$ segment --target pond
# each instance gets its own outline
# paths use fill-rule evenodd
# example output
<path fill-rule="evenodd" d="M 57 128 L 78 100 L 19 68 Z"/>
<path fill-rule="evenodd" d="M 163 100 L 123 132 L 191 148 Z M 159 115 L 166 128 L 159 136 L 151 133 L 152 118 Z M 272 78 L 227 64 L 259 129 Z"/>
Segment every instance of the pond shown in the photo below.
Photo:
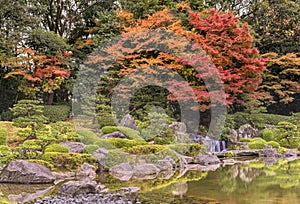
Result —
<path fill-rule="evenodd" d="M 189 171 L 184 175 L 179 178 L 180 173 L 176 172 L 171 178 L 167 179 L 159 178 L 161 179 L 138 180 L 132 179 L 128 181 L 120 181 L 108 174 L 103 174 L 99 177 L 99 181 L 103 183 L 110 189 L 117 189 L 121 187 L 137 186 L 141 189 L 138 196 L 142 203 L 151 204 L 159 203 L 160 204 L 180 203 L 185 204 L 201 203 L 208 204 L 272 204 L 286 204 L 296 204 L 300 203 L 300 160 L 289 161 L 281 159 L 277 160 L 272 159 L 266 160 L 256 159 L 242 164 L 221 167 L 214 171 L 205 172 L 199 171 Z M 43 193 L 51 192 L 51 186 L 39 185 L 30 185 L 30 187 L 23 185 L 0 185 L 0 203 L 9 203 L 9 201 L 16 201 L 24 199 L 28 202 L 30 197 L 38 197 Z"/>

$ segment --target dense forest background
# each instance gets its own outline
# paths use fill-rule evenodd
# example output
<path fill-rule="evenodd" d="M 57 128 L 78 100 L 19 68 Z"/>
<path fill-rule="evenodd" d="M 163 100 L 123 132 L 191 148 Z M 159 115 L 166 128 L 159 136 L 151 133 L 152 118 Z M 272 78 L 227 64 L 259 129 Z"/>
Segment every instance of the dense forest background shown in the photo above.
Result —
<path fill-rule="evenodd" d="M 213 0 L 188 0 L 184 1 L 158 0 L 141 1 L 137 0 L 121 0 L 117 1 L 107 0 L 21 0 L 17 1 L 7 0 L 1 0 L 0 17 L 0 112 L 2 120 L 9 120 L 13 116 L 8 109 L 22 99 L 38 99 L 46 105 L 72 105 L 72 90 L 80 65 L 95 48 L 121 34 L 141 27 L 152 28 L 149 24 L 154 22 L 154 17 L 162 17 L 170 15 L 176 20 L 157 23 L 168 29 L 168 25 L 172 25 L 179 19 L 181 23 L 180 28 L 184 30 L 186 36 L 198 44 L 195 35 L 202 36 L 206 43 L 207 51 L 213 58 L 217 56 L 226 56 L 230 64 L 219 63 L 220 67 L 238 75 L 239 79 L 235 81 L 225 78 L 227 86 L 226 91 L 230 96 L 228 104 L 229 112 L 234 113 L 238 111 L 256 111 L 287 115 L 300 111 L 300 25 L 300 0 L 228 0 L 220 2 Z M 131 110 L 136 118 L 141 119 L 141 107 L 158 104 L 167 110 L 172 110 L 172 117 L 176 119 L 176 113 L 180 112 L 177 102 L 168 97 L 168 91 L 160 87 L 154 86 L 136 93 L 131 105 Z M 98 100 L 97 108 L 103 118 L 109 109 L 110 97 L 114 86 L 120 79 L 120 66 L 126 64 L 126 60 L 131 59 L 136 62 L 149 60 L 159 56 L 154 52 L 145 51 L 136 58 L 132 56 L 110 70 L 99 85 Z M 237 28 L 237 33 L 231 34 L 237 37 L 241 37 L 239 52 L 242 56 L 234 55 L 225 49 L 215 44 L 218 38 L 208 38 L 217 34 L 211 28 L 221 28 L 225 30 L 231 26 Z M 262 64 L 255 63 L 257 67 L 261 66 L 261 69 L 253 71 L 255 80 L 253 88 L 238 85 L 244 89 L 229 89 L 236 83 L 241 81 L 241 77 L 245 71 L 239 63 L 242 58 L 253 59 L 259 59 Z M 209 28 L 205 28 L 204 24 L 210 22 L 201 20 L 201 15 L 212 15 L 212 20 Z M 196 86 L 201 87 L 196 78 L 182 72 L 181 74 L 190 80 Z M 174 59 L 169 56 L 160 61 L 165 64 L 173 64 Z M 251 36 L 242 34 L 245 24 Z M 221 33 L 218 39 L 222 42 L 229 42 Z M 202 113 L 209 113 L 209 106 L 203 106 Z M 251 45 L 242 45 L 243 40 L 251 43 Z M 242 49 L 252 50 L 250 55 Z M 209 47 L 217 51 L 210 53 Z M 236 66 L 231 70 L 227 67 Z M 225 18 L 231 19 L 228 23 Z"/>

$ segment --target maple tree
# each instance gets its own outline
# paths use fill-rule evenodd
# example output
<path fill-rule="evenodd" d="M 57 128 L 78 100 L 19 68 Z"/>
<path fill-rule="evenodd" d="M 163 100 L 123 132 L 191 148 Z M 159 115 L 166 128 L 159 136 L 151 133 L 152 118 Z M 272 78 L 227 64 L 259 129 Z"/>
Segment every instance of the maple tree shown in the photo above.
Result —
<path fill-rule="evenodd" d="M 260 75 L 265 68 L 265 63 L 266 59 L 260 57 L 258 49 L 253 47 L 253 38 L 246 23 L 241 25 L 238 18 L 231 12 L 226 13 L 217 11 L 213 9 L 200 12 L 192 12 L 186 3 L 181 3 L 176 8 L 181 11 L 188 12 L 190 18 L 189 23 L 192 28 L 188 30 L 184 29 L 180 21 L 166 8 L 151 15 L 144 19 L 134 19 L 133 14 L 126 12 L 119 12 L 119 16 L 124 35 L 122 40 L 107 48 L 107 52 L 111 54 L 116 59 L 119 64 L 115 69 L 119 70 L 119 76 L 122 77 L 131 74 L 131 80 L 138 82 L 144 81 L 146 83 L 150 79 L 133 73 L 138 73 L 140 69 L 145 73 L 160 74 L 160 77 L 164 78 L 164 83 L 169 84 L 168 90 L 172 93 L 167 97 L 171 100 L 181 100 L 185 101 L 192 100 L 199 102 L 201 111 L 205 111 L 211 108 L 211 99 L 215 94 L 215 99 L 222 98 L 220 90 L 208 90 L 215 84 L 219 84 L 215 77 L 217 71 L 219 74 L 225 89 L 227 105 L 244 102 L 240 96 L 242 94 L 253 94 L 261 81 Z M 159 29 L 171 33 L 182 36 L 194 43 L 193 45 L 205 51 L 192 54 L 189 59 L 183 56 L 177 56 L 173 53 L 164 52 L 155 50 L 150 44 L 158 40 L 160 44 L 167 43 L 170 50 L 186 46 L 183 42 L 178 41 L 178 38 L 170 39 L 166 40 L 158 37 L 153 34 L 152 37 L 142 37 L 138 33 L 155 29 Z M 181 75 L 193 90 L 196 97 L 189 93 L 183 88 L 185 83 L 172 77 L 169 70 L 175 70 Z M 139 37 L 143 38 L 142 45 L 137 45 L 138 50 L 122 43 Z M 133 82 L 126 86 L 119 87 L 122 91 L 124 96 L 129 93 L 131 88 L 138 84 Z M 93 56 L 90 62 L 95 63 L 105 59 L 105 57 L 97 56 Z M 209 81 L 213 83 L 205 84 L 204 81 Z M 124 57 L 119 53 L 127 53 Z M 176 91 L 176 96 L 174 96 L 172 90 Z M 143 46 L 148 48 L 142 51 Z M 222 103 L 221 100 L 216 103 Z M 214 65 L 209 62 L 212 61 Z"/>
<path fill-rule="evenodd" d="M 8 59 L 7 66 L 11 66 L 15 69 L 7 74 L 6 74 L 5 78 L 12 77 L 21 76 L 22 78 L 21 83 L 18 90 L 24 93 L 30 97 L 34 98 L 39 91 L 46 93 L 47 97 L 45 100 L 47 104 L 52 104 L 54 91 L 60 88 L 61 84 L 70 77 L 70 71 L 68 65 L 68 59 L 70 58 L 71 54 L 67 52 L 64 52 L 59 55 L 55 56 L 47 56 L 29 48 L 20 49 L 18 57 L 13 57 Z"/>

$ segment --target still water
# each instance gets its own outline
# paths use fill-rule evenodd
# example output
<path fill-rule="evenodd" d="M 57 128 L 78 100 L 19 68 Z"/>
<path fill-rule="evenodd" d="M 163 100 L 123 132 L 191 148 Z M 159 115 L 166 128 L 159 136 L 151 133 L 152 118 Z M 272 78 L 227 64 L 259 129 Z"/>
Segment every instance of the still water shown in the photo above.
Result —
<path fill-rule="evenodd" d="M 118 189 L 122 187 L 136 186 L 141 189 L 138 196 L 142 203 L 151 204 L 203 204 L 296 204 L 300 204 L 300 160 L 297 159 L 293 161 L 270 159 L 263 160 L 254 160 L 243 164 L 221 167 L 214 171 L 203 172 L 201 171 L 188 171 L 182 176 L 178 171 L 171 176 L 167 175 L 161 175 L 159 179 L 138 180 L 132 179 L 128 181 L 121 181 L 108 174 L 102 174 L 99 179 L 99 182 L 103 183 L 110 189 Z M 0 203 L 8 203 L 21 200 L 28 202 L 29 200 L 40 197 L 43 194 L 49 194 L 54 187 L 47 185 L 10 185 L 0 185 Z"/>

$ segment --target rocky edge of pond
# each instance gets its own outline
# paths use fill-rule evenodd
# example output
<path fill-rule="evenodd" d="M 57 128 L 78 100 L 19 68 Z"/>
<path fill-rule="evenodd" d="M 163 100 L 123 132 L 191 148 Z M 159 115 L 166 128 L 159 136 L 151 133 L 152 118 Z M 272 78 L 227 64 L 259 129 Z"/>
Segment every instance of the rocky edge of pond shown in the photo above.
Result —
<path fill-rule="evenodd" d="M 1 171 L 0 176 L 0 183 L 31 184 L 45 184 L 47 183 L 60 184 L 60 187 L 55 192 L 57 196 L 51 197 L 46 197 L 35 203 L 139 203 L 136 193 L 140 189 L 136 187 L 123 188 L 117 191 L 111 192 L 102 184 L 95 182 L 97 168 L 85 162 L 77 172 L 52 172 L 45 166 L 23 160 L 15 160 L 6 165 Z M 170 179 L 178 168 L 180 171 L 179 177 L 183 176 L 188 170 L 214 171 L 222 165 L 231 165 L 242 162 L 235 158 L 244 157 L 249 157 L 253 156 L 263 158 L 273 158 L 272 161 L 266 161 L 272 163 L 279 158 L 284 158 L 292 160 L 297 158 L 297 153 L 292 150 L 288 150 L 281 155 L 276 149 L 266 145 L 264 149 L 260 150 L 236 150 L 219 152 L 202 154 L 195 157 L 192 157 L 176 154 L 180 161 L 178 165 L 170 156 L 166 156 L 165 158 L 154 163 L 146 163 L 142 161 L 134 165 L 127 163 L 120 163 L 108 169 L 109 173 L 116 178 L 123 181 L 133 178 L 140 180 L 160 178 L 161 179 Z M 97 159 L 102 161 L 108 151 L 103 148 L 99 148 L 95 155 Z M 43 196 L 34 194 L 34 199 Z M 16 200 L 22 200 L 22 197 Z M 65 182 L 66 179 L 70 181 Z"/>

